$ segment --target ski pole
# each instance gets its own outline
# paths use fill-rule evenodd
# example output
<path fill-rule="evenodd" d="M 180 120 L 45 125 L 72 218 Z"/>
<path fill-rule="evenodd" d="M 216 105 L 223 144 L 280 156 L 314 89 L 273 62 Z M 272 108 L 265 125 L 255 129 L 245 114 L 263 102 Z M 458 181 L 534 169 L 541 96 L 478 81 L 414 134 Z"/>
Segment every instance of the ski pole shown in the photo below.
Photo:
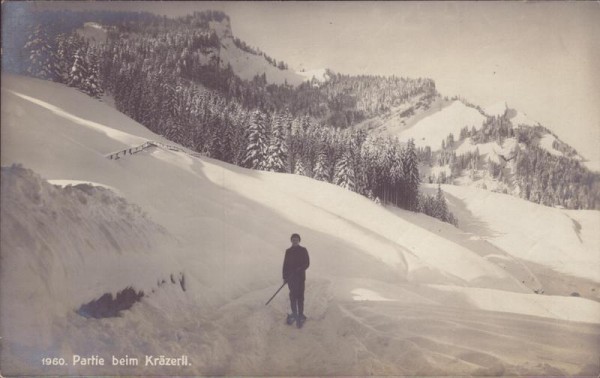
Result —
<path fill-rule="evenodd" d="M 273 295 L 267 302 L 265 305 L 265 306 L 268 305 L 279 292 L 287 283 L 287 281 L 284 281 L 284 282 L 281 286 Z"/>

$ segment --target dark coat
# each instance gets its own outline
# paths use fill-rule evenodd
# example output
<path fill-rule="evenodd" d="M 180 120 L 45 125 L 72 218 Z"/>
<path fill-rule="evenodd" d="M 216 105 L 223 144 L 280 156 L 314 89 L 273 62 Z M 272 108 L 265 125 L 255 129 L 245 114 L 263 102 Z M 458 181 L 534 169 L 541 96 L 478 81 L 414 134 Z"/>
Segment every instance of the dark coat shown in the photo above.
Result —
<path fill-rule="evenodd" d="M 305 281 L 305 270 L 309 267 L 310 263 L 309 257 L 307 249 L 301 246 L 292 246 L 286 250 L 285 255 L 283 266 L 283 279 L 287 281 L 291 279 L 301 281 Z"/>

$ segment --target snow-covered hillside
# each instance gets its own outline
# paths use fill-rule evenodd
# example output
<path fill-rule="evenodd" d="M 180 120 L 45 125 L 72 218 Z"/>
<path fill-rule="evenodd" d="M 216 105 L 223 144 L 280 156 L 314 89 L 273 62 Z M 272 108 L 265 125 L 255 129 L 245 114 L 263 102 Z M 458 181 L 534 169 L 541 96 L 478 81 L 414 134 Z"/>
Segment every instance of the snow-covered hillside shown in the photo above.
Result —
<path fill-rule="evenodd" d="M 447 138 L 449 134 L 458 135 L 461 129 L 465 127 L 479 129 L 486 118 L 480 112 L 473 108 L 466 106 L 463 102 L 456 100 L 440 111 L 428 116 L 409 128 L 400 132 L 397 136 L 403 140 L 414 139 L 416 145 L 422 147 L 429 146 L 433 149 L 438 149 L 441 145 L 442 141 Z"/>
<path fill-rule="evenodd" d="M 486 115 L 499 117 L 505 115 L 509 118 L 514 127 L 525 126 L 532 127 L 541 126 L 539 122 L 533 120 L 526 114 L 515 109 L 510 108 L 506 102 L 501 102 L 485 107 L 483 110 Z M 566 154 L 553 146 L 557 143 L 563 143 L 553 134 L 549 130 L 537 141 L 537 145 L 541 147 L 553 155 L 567 157 L 575 159 L 579 161 L 584 161 L 584 158 L 574 153 Z"/>
<path fill-rule="evenodd" d="M 383 207 L 340 187 L 294 175 L 252 171 L 194 155 L 151 132 L 105 104 L 65 86 L 29 78 L 2 75 L 2 167 L 20 163 L 23 167 L 2 168 L 2 190 L 1 361 L 3 374 L 158 375 L 535 375 L 596 374 L 600 317 L 598 261 L 598 212 L 562 211 L 499 195 L 485 198 L 488 192 L 445 187 L 462 228 L 458 229 L 421 214 Z M 292 232 L 299 232 L 312 260 L 307 275 L 306 305 L 307 323 L 301 331 L 283 324 L 288 305 L 287 288 L 268 306 L 263 305 L 280 285 L 283 254 Z M 81 306 L 130 287 L 145 294 L 119 317 L 85 318 Z M 143 366 L 146 356 L 188 357 L 190 364 L 182 367 Z M 107 366 L 73 366 L 72 355 L 105 357 Z M 139 358 L 140 366 L 110 366 L 111 356 Z M 56 367 L 41 366 L 43 357 L 64 357 L 70 366 Z M 447 111 L 464 114 L 461 104 L 452 104 Z M 116 157 L 115 151 L 133 151 Z"/>
<path fill-rule="evenodd" d="M 413 139 L 416 146 L 420 148 L 420 172 L 422 181 L 432 183 L 438 182 L 471 187 L 509 194 L 551 206 L 561 206 L 571 208 L 595 208 L 598 196 L 597 185 L 598 177 L 593 172 L 598 170 L 594 162 L 588 161 L 551 131 L 531 119 L 524 113 L 511 108 L 504 101 L 482 109 L 463 100 L 449 100 L 437 95 L 416 97 L 382 115 L 363 121 L 355 127 L 367 130 L 371 134 L 397 138 L 402 142 Z M 559 184 L 554 182 L 550 191 L 544 196 L 539 185 L 527 186 L 542 182 L 549 177 L 558 177 L 564 175 L 569 177 Z"/>
<path fill-rule="evenodd" d="M 452 101 L 445 101 L 440 97 L 436 97 L 425 107 L 416 108 L 415 103 L 423 103 L 423 98 L 417 98 L 398 109 L 394 109 L 390 115 L 374 120 L 365 121 L 361 126 L 370 129 L 374 133 L 396 137 L 403 141 L 414 139 L 416 146 L 421 147 L 429 146 L 434 151 L 440 149 L 442 143 L 451 133 L 457 136 L 464 127 L 479 129 L 486 117 L 477 110 L 458 100 Z"/>
<path fill-rule="evenodd" d="M 282 84 L 297 85 L 305 81 L 309 81 L 314 79 L 320 82 L 328 80 L 327 69 L 316 69 L 304 71 L 294 71 L 290 69 L 281 69 L 270 64 L 263 55 L 256 55 L 241 49 L 234 43 L 234 37 L 232 33 L 229 18 L 224 18 L 221 22 L 210 21 L 210 28 L 216 32 L 220 40 L 221 44 L 218 54 L 220 64 L 224 67 L 231 66 L 236 75 L 245 80 L 252 80 L 255 76 L 265 74 L 267 82 L 274 84 Z"/>
<path fill-rule="evenodd" d="M 281 84 L 298 85 L 307 79 L 293 71 L 288 69 L 280 69 L 272 65 L 261 55 L 257 55 L 244 51 L 237 46 L 234 42 L 229 19 L 225 18 L 220 22 L 214 21 L 210 22 L 210 28 L 215 30 L 220 40 L 221 45 L 217 53 L 220 63 L 224 67 L 230 65 L 236 75 L 245 80 L 252 80 L 255 76 L 265 74 L 267 82 L 274 84 Z"/>

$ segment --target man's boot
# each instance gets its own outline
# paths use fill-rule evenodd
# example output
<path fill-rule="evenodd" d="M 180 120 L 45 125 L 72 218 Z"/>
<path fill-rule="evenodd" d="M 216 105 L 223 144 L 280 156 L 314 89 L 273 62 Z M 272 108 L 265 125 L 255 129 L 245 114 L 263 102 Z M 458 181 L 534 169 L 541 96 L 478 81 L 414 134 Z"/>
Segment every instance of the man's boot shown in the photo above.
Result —
<path fill-rule="evenodd" d="M 290 299 L 291 309 L 292 313 L 287 316 L 286 322 L 289 326 L 290 325 L 297 319 L 298 315 L 298 308 L 296 298 L 294 297 L 290 294 Z"/>
<path fill-rule="evenodd" d="M 298 299 L 298 315 L 296 319 L 298 329 L 299 328 L 301 328 L 306 318 L 303 313 L 304 306 L 304 302 L 301 298 L 299 301 Z"/>

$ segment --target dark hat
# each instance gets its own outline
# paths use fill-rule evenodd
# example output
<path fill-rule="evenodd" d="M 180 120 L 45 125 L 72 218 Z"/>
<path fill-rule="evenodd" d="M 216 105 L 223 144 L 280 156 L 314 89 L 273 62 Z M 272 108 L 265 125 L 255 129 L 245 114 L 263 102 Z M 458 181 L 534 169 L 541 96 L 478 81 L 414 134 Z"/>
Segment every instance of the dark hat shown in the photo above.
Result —
<path fill-rule="evenodd" d="M 291 235 L 290 240 L 294 238 L 295 237 L 297 237 L 300 241 L 301 239 L 301 238 L 299 234 L 295 233 Z"/>

